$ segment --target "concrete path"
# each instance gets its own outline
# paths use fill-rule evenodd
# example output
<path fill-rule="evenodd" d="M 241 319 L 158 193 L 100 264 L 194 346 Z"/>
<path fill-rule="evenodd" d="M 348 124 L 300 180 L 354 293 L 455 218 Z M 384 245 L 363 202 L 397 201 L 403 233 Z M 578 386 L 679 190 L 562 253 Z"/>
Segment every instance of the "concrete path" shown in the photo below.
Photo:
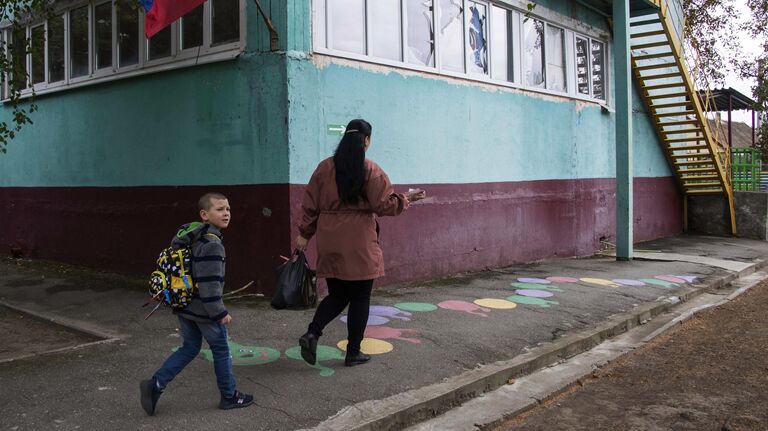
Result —
<path fill-rule="evenodd" d="M 401 429 L 431 417 L 534 371 L 580 353 L 670 310 L 677 304 L 722 287 L 761 268 L 768 255 L 768 242 L 726 238 L 683 236 L 638 245 L 655 259 L 617 262 L 609 257 L 553 260 L 375 291 L 365 348 L 376 355 L 370 365 L 344 368 L 342 346 L 347 331 L 342 320 L 331 323 L 321 339 L 320 365 L 312 368 L 298 358 L 297 340 L 311 319 L 312 311 L 272 311 L 264 301 L 234 300 L 227 305 L 235 318 L 229 332 L 239 389 L 254 393 L 257 406 L 227 413 L 216 409 L 218 398 L 212 366 L 204 352 L 164 392 L 154 417 L 146 417 L 138 402 L 138 381 L 149 377 L 180 340 L 175 319 L 167 312 L 145 320 L 143 280 L 52 265 L 0 262 L 0 301 L 49 319 L 107 337 L 108 342 L 0 363 L 0 421 L 5 429 L 200 429 L 223 426 L 259 430 L 326 429 Z"/>

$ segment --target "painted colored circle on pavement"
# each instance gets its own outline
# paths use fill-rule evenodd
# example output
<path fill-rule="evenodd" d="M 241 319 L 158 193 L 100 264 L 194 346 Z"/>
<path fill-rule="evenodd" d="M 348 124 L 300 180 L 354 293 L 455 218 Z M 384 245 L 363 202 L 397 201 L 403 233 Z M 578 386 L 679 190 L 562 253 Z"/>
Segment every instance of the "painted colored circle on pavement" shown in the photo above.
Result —
<path fill-rule="evenodd" d="M 639 280 L 645 283 L 666 288 L 673 288 L 677 286 L 677 285 L 678 284 L 653 278 L 644 278 Z"/>
<path fill-rule="evenodd" d="M 628 286 L 643 286 L 646 284 L 642 282 L 637 280 L 629 279 L 614 279 L 610 281 L 612 281 L 618 284 Z"/>
<path fill-rule="evenodd" d="M 550 281 L 545 279 L 539 278 L 518 278 L 518 281 L 524 283 L 544 284 L 548 284 L 551 283 Z"/>
<path fill-rule="evenodd" d="M 322 361 L 335 360 L 340 360 L 345 358 L 345 354 L 337 348 L 335 347 L 324 345 L 318 345 L 317 348 L 316 355 L 317 361 L 315 365 L 306 364 L 301 356 L 301 346 L 295 346 L 290 348 L 285 351 L 285 355 L 290 358 L 302 361 L 308 366 L 320 370 L 320 376 L 329 377 L 335 373 L 334 369 L 322 365 Z"/>
<path fill-rule="evenodd" d="M 665 281 L 681 284 L 686 284 L 687 280 L 671 275 L 657 275 L 659 276 L 654 276 L 654 278 Z"/>
<path fill-rule="evenodd" d="M 387 353 L 392 351 L 394 347 L 391 343 L 382 340 L 371 338 L 364 338 L 361 343 L 361 351 L 366 354 L 370 355 L 374 355 Z M 337 343 L 337 347 L 345 352 L 349 340 L 342 340 Z"/>
<path fill-rule="evenodd" d="M 580 281 L 590 284 L 602 286 L 616 287 L 620 286 L 614 282 L 610 280 L 603 279 L 597 278 L 581 278 Z"/>
<path fill-rule="evenodd" d="M 388 323 L 389 319 L 383 316 L 369 315 L 366 327 L 367 326 L 371 326 L 384 325 Z M 343 322 L 347 323 L 348 317 L 346 314 L 339 319 Z"/>
<path fill-rule="evenodd" d="M 521 290 L 517 290 L 516 292 L 518 295 L 531 297 L 542 298 L 546 298 L 554 296 L 554 294 L 550 292 L 546 291 L 538 290 L 523 289 Z"/>
<path fill-rule="evenodd" d="M 405 302 L 393 305 L 398 309 L 411 312 L 427 312 L 437 310 L 438 307 L 434 304 L 422 302 Z"/>
<path fill-rule="evenodd" d="M 685 280 L 689 283 L 693 283 L 698 277 L 697 276 L 685 275 L 676 275 L 674 276 Z"/>
<path fill-rule="evenodd" d="M 554 277 L 547 277 L 546 280 L 548 280 L 554 283 L 574 283 L 578 282 L 578 278 L 553 276 Z"/>
<path fill-rule="evenodd" d="M 516 308 L 517 304 L 504 299 L 484 298 L 475 300 L 474 303 L 480 306 L 493 309 L 512 309 Z"/>
<path fill-rule="evenodd" d="M 548 300 L 541 298 L 517 295 L 507 297 L 507 300 L 511 301 L 518 304 L 535 305 L 545 308 L 549 307 L 552 305 L 556 305 L 560 304 L 556 301 Z"/>
<path fill-rule="evenodd" d="M 552 284 L 548 285 L 540 284 L 528 283 L 512 282 L 511 286 L 518 289 L 522 289 L 545 290 L 549 290 L 557 292 L 561 292 L 564 290 L 559 287 Z"/>

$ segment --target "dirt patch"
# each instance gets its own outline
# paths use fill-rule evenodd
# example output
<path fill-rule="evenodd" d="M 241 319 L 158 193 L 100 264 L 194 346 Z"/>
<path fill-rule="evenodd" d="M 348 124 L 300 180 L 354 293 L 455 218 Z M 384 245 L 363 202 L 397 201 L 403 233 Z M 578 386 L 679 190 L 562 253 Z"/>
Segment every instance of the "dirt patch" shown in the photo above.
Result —
<path fill-rule="evenodd" d="M 0 334 L 12 335 L 14 336 L 3 336 L 0 345 L 0 361 L 2 361 L 79 345 L 99 340 L 100 338 L 81 333 L 70 329 L 0 305 Z"/>
<path fill-rule="evenodd" d="M 763 282 L 731 303 L 702 313 L 651 343 L 596 372 L 573 389 L 524 414 L 487 429 L 495 431 L 524 430 L 570 431 L 575 430 L 686 430 L 761 431 L 768 430 L 768 348 L 768 282 Z"/>

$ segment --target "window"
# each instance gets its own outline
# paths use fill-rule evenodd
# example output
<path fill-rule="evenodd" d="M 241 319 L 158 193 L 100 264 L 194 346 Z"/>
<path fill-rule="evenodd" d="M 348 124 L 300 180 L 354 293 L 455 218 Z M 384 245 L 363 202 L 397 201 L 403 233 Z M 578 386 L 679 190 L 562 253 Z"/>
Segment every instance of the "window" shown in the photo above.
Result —
<path fill-rule="evenodd" d="M 464 22 L 463 5 L 462 0 L 439 0 L 440 5 L 439 14 L 440 53 L 441 57 L 441 67 L 445 70 L 460 72 L 464 72 L 465 68 L 464 47 Z"/>
<path fill-rule="evenodd" d="M 197 48 L 203 45 L 204 6 L 202 5 L 196 8 L 181 19 L 181 49 Z"/>
<path fill-rule="evenodd" d="M 48 82 L 53 83 L 65 80 L 65 41 L 64 22 L 65 18 L 62 14 L 49 20 L 47 29 L 48 35 L 48 44 L 47 48 L 48 60 Z"/>
<path fill-rule="evenodd" d="M 492 67 L 491 74 L 492 78 L 499 80 L 512 82 L 514 79 L 512 46 L 514 46 L 514 41 L 512 37 L 514 33 L 513 24 L 514 17 L 513 12 L 499 7 L 493 6 L 491 14 L 491 25 L 490 43 L 493 48 L 491 51 L 491 63 Z"/>
<path fill-rule="evenodd" d="M 120 68 L 139 64 L 139 44 L 140 36 L 138 12 L 127 3 L 119 3 L 117 7 L 117 34 L 118 66 Z"/>
<path fill-rule="evenodd" d="M 212 44 L 215 46 L 235 42 L 240 39 L 240 0 L 211 0 L 212 16 Z"/>
<path fill-rule="evenodd" d="M 434 52 L 434 43 L 433 36 L 434 32 L 433 23 L 433 0 L 406 0 L 407 10 L 406 9 L 407 27 L 407 48 L 408 54 L 407 59 L 408 63 L 424 66 L 432 67 L 435 65 Z"/>
<path fill-rule="evenodd" d="M 544 22 L 529 17 L 523 24 L 523 31 L 524 35 L 523 46 L 523 84 L 535 87 L 544 87 L 544 34 Z"/>
<path fill-rule="evenodd" d="M 604 75 L 605 53 L 605 44 L 599 41 L 580 36 L 575 36 L 575 59 L 577 92 L 582 95 L 589 96 L 601 100 L 606 100 L 604 88 L 605 74 Z"/>
<path fill-rule="evenodd" d="M 576 37 L 576 48 L 575 50 L 576 60 L 575 64 L 577 77 L 576 81 L 578 94 L 591 95 L 590 84 L 590 68 L 588 50 L 588 40 L 580 37 Z"/>
<path fill-rule="evenodd" d="M 112 6 L 109 2 L 98 5 L 94 7 L 94 12 L 95 30 L 94 34 L 95 38 L 95 57 L 96 69 L 112 68 Z"/>
<path fill-rule="evenodd" d="M 546 67 L 545 72 L 547 80 L 547 88 L 555 91 L 564 92 L 566 89 L 566 75 L 565 52 L 565 33 L 563 29 L 547 24 L 546 28 L 547 32 L 545 43 L 546 47 Z"/>
<path fill-rule="evenodd" d="M 605 56 L 604 47 L 604 43 L 593 40 L 591 44 L 592 85 L 593 95 L 596 99 L 606 100 L 604 85 L 605 78 L 604 71 Z"/>
<path fill-rule="evenodd" d="M 376 57 L 400 61 L 402 57 L 401 3 L 401 0 L 375 0 L 368 3 L 371 19 L 371 31 L 369 35 L 371 42 L 372 55 Z"/>
<path fill-rule="evenodd" d="M 9 88 L 21 89 L 23 95 L 31 91 L 29 84 L 33 84 L 36 92 L 46 92 L 67 87 L 71 84 L 83 85 L 93 81 L 101 81 L 166 69 L 170 63 L 174 68 L 234 58 L 242 51 L 241 35 L 245 16 L 242 12 L 246 0 L 208 0 L 149 39 L 145 37 L 143 29 L 143 10 L 138 2 L 103 0 L 73 0 L 70 7 L 41 22 L 33 22 L 29 26 L 16 29 L 6 26 L 0 34 L 8 41 L 10 62 L 20 70 L 2 80 L 2 94 L 7 97 Z"/>
<path fill-rule="evenodd" d="M 45 26 L 43 25 L 31 28 L 31 54 L 32 60 L 31 81 L 33 85 L 45 82 Z"/>
<path fill-rule="evenodd" d="M 466 49 L 469 54 L 468 69 L 469 73 L 482 74 L 488 75 L 488 54 L 487 15 L 487 7 L 485 4 L 472 1 L 467 1 L 468 8 L 467 21 L 467 26 Z"/>
<path fill-rule="evenodd" d="M 365 13 L 364 2 L 356 0 L 329 0 L 329 19 L 332 24 L 332 30 L 330 36 L 330 46 L 334 49 L 361 54 L 366 54 L 365 21 Z"/>

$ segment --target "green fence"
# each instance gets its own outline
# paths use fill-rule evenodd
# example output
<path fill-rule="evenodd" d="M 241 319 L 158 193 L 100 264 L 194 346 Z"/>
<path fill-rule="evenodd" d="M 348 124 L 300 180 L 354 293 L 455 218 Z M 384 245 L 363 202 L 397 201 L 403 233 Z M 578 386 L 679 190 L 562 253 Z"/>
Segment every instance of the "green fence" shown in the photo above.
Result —
<path fill-rule="evenodd" d="M 732 151 L 732 176 L 733 190 L 742 191 L 759 191 L 761 161 L 760 158 L 760 153 L 757 149 L 751 148 L 734 148 Z"/>

